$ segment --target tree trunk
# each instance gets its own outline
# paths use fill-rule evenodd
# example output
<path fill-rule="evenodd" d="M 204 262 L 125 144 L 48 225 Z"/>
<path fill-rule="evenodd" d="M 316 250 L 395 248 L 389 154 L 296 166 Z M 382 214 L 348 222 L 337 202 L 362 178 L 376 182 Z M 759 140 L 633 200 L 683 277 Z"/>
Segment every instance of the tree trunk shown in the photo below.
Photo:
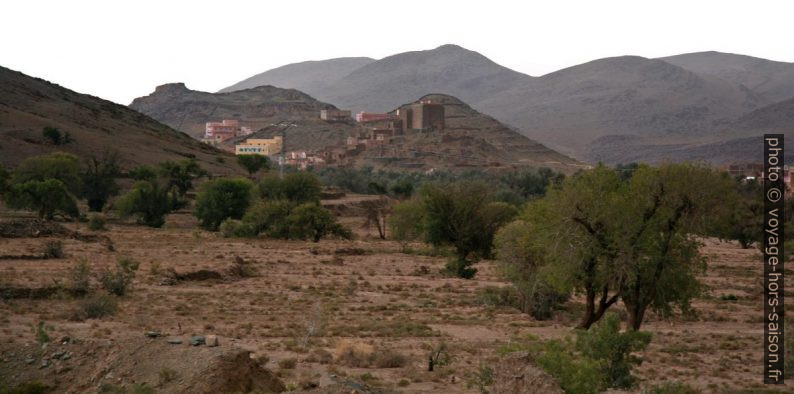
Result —
<path fill-rule="evenodd" d="M 581 329 L 588 330 L 595 321 L 594 317 L 595 313 L 595 290 L 591 287 L 586 288 L 586 308 L 580 324 L 576 327 Z"/>
<path fill-rule="evenodd" d="M 628 302 L 624 302 L 627 311 L 628 317 L 628 327 L 635 331 L 639 331 L 644 319 L 644 315 L 646 310 L 646 306 L 637 304 L 638 305 L 634 305 Z"/>

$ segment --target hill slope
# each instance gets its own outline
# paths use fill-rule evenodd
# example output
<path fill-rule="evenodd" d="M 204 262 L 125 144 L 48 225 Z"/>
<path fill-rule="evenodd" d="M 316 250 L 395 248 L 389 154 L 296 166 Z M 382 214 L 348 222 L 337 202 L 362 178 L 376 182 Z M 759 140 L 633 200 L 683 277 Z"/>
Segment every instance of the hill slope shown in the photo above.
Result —
<path fill-rule="evenodd" d="M 760 99 L 768 103 L 774 102 L 794 97 L 794 63 L 779 62 L 748 56 L 710 51 L 685 54 L 661 58 L 660 59 L 701 75 L 711 75 L 727 81 L 737 86 L 741 85 L 753 92 Z"/>
<path fill-rule="evenodd" d="M 266 71 L 246 79 L 219 91 L 219 93 L 231 92 L 261 86 L 270 85 L 278 87 L 296 89 L 313 95 L 325 88 L 330 83 L 346 76 L 357 69 L 376 60 L 366 57 L 349 57 L 347 58 L 338 58 L 319 61 L 309 61 L 290 64 Z"/>
<path fill-rule="evenodd" d="M 214 173 L 237 173 L 241 170 L 236 165 L 218 163 L 215 159 L 224 154 L 146 116 L 123 106 L 92 96 L 78 93 L 41 79 L 35 78 L 0 66 L 0 159 L 0 163 L 13 167 L 24 158 L 34 155 L 57 151 L 63 151 L 86 157 L 93 154 L 100 155 L 109 150 L 117 151 L 125 168 L 141 164 L 150 164 L 187 157 L 195 157 L 203 167 Z M 44 127 L 55 127 L 64 132 L 69 132 L 74 142 L 57 146 L 46 143 L 41 134 Z"/>
<path fill-rule="evenodd" d="M 333 105 L 320 102 L 305 93 L 292 89 L 283 89 L 270 86 L 263 86 L 227 93 L 210 93 L 191 90 L 181 83 L 174 83 L 160 86 L 151 94 L 134 100 L 130 107 L 172 127 L 199 138 L 204 134 L 206 122 L 233 119 L 239 120 L 241 125 L 251 127 L 256 130 L 278 122 L 319 117 L 319 110 L 324 109 L 334 109 Z"/>

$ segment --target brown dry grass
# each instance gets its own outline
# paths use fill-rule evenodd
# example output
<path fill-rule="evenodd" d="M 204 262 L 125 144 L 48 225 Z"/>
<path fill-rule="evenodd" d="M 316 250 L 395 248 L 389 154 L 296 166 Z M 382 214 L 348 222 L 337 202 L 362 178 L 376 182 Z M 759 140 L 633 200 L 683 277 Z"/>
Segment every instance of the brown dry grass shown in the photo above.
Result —
<path fill-rule="evenodd" d="M 84 257 L 96 272 L 115 263 L 118 256 L 127 256 L 141 263 L 131 294 L 119 300 L 119 314 L 98 320 L 73 321 L 68 318 L 78 301 L 66 297 L 43 300 L 17 300 L 0 302 L 0 349 L 36 342 L 34 328 L 39 321 L 47 322 L 52 337 L 112 339 L 127 336 L 140 336 L 149 329 L 173 335 L 217 334 L 222 346 L 236 345 L 251 350 L 287 383 L 299 387 L 308 380 L 330 385 L 332 375 L 353 377 L 373 385 L 415 392 L 474 392 L 466 386 L 466 378 L 482 364 L 496 362 L 498 346 L 529 333 L 545 338 L 568 335 L 582 306 L 574 300 L 551 321 L 536 321 L 514 309 L 486 307 L 479 301 L 479 288 L 504 285 L 494 262 L 479 263 L 476 280 L 461 280 L 440 275 L 445 258 L 403 253 L 400 245 L 361 230 L 361 218 L 343 218 L 359 233 L 356 241 L 327 240 L 316 243 L 260 239 L 225 239 L 216 234 L 198 230 L 192 217 L 185 213 L 171 215 L 165 229 L 151 229 L 110 221 L 107 233 L 115 245 L 112 252 L 101 244 L 64 240 L 65 258 L 40 261 L 0 260 L 0 287 L 9 285 L 35 287 L 67 282 L 70 268 Z M 712 393 L 759 387 L 761 381 L 762 295 L 760 286 L 761 268 L 757 250 L 743 250 L 735 245 L 708 240 L 703 249 L 712 261 L 703 281 L 711 288 L 707 296 L 694 302 L 698 317 L 675 316 L 667 320 L 651 314 L 644 328 L 655 335 L 638 372 L 644 385 L 678 379 Z M 222 280 L 182 281 L 170 286 L 161 285 L 163 273 L 172 269 L 180 273 L 202 270 L 225 272 L 240 256 L 259 274 L 249 277 L 229 277 Z M 40 250 L 47 239 L 0 239 L 3 254 L 23 254 Z M 442 342 L 446 343 L 452 364 L 427 373 L 427 355 Z M 379 352 L 388 352 L 406 358 L 399 366 L 350 361 L 370 358 Z M 7 378 L 30 366 L 9 363 L 0 376 Z M 345 254 L 336 250 L 358 248 L 367 253 Z M 722 294 L 736 294 L 738 301 L 721 301 Z M 69 224 L 70 228 L 88 232 L 85 225 Z"/>

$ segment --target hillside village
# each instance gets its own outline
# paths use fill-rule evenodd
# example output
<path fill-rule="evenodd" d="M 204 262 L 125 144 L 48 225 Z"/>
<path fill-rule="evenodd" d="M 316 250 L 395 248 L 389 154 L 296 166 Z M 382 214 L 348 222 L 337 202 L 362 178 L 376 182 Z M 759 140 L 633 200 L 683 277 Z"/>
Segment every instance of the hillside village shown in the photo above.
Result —
<path fill-rule="evenodd" d="M 0 75 L 0 393 L 219 393 L 394 394 L 398 393 L 599 394 L 784 393 L 787 389 L 762 384 L 763 302 L 763 187 L 773 182 L 757 158 L 763 132 L 794 134 L 794 65 L 710 52 L 652 59 L 635 56 L 601 59 L 538 77 L 521 74 L 454 44 L 380 58 L 347 58 L 291 64 L 250 77 L 216 93 L 190 89 L 183 83 L 167 83 L 123 106 L 3 67 Z M 781 165 L 779 186 L 789 192 L 781 202 L 792 213 L 792 171 Z M 785 360 L 794 360 L 794 340 L 780 340 Z M 781 240 L 791 249 L 794 231 Z M 794 375 L 794 362 L 779 367 Z M 794 226 L 794 215 L 779 220 Z"/>

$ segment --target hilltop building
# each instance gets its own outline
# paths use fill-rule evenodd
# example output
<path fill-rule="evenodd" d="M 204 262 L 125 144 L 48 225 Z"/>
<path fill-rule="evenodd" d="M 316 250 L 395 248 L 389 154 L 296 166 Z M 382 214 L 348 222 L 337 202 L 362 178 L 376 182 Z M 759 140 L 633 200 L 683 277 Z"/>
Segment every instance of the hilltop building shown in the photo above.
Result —
<path fill-rule="evenodd" d="M 250 127 L 240 126 L 238 121 L 226 119 L 219 122 L 207 122 L 205 125 L 205 134 L 202 140 L 204 142 L 213 145 L 217 145 L 229 139 L 252 134 L 252 130 Z"/>
<path fill-rule="evenodd" d="M 445 129 L 445 113 L 444 106 L 438 103 L 434 103 L 429 100 L 424 100 L 417 103 L 398 109 L 396 113 L 402 122 L 403 132 L 414 131 L 436 131 Z"/>
<path fill-rule="evenodd" d="M 343 122 L 347 121 L 351 119 L 351 111 L 347 110 L 325 109 L 320 111 L 320 119 L 330 122 Z"/>
<path fill-rule="evenodd" d="M 280 153 L 283 147 L 283 136 L 276 136 L 269 139 L 253 139 L 255 138 L 248 139 L 243 143 L 235 145 L 235 155 L 255 154 L 269 156 L 271 156 Z"/>

